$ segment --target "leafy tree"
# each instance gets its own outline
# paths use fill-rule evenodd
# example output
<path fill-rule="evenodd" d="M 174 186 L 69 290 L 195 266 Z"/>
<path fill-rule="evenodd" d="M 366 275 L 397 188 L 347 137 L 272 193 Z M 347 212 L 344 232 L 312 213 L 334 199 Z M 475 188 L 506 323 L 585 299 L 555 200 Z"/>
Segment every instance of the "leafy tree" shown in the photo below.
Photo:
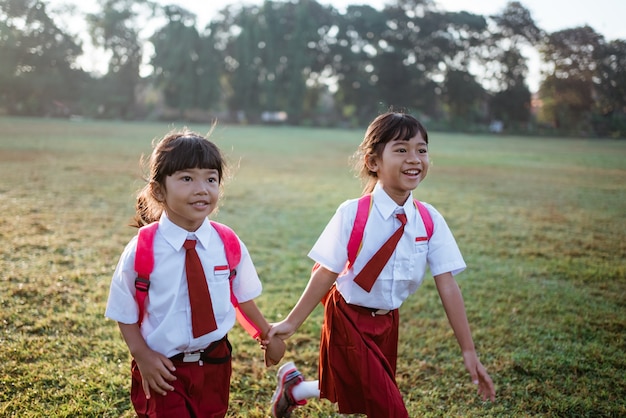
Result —
<path fill-rule="evenodd" d="M 396 61 L 395 82 L 382 86 L 387 95 L 403 105 L 434 117 L 439 117 L 442 86 L 440 80 L 444 80 L 447 73 L 457 71 L 466 72 L 471 56 L 470 51 L 481 44 L 487 24 L 483 17 L 465 12 L 448 13 L 437 10 L 433 2 L 425 0 L 400 0 L 384 9 L 387 29 L 383 34 L 382 40 L 389 50 L 394 51 L 397 57 Z M 447 99 L 449 103 L 460 96 L 448 91 Z M 393 79 L 393 70 L 389 69 L 387 79 Z M 463 108 L 462 104 L 452 104 L 453 109 Z"/>
<path fill-rule="evenodd" d="M 492 71 L 490 75 L 495 82 L 496 92 L 491 100 L 492 117 L 502 120 L 508 125 L 516 125 L 521 128 L 530 121 L 531 112 L 531 93 L 526 82 L 528 74 L 527 58 L 523 55 L 522 50 L 542 42 L 545 36 L 544 32 L 537 27 L 528 9 L 518 2 L 509 2 L 502 13 L 491 17 L 496 25 L 492 33 L 489 44 L 488 60 Z"/>
<path fill-rule="evenodd" d="M 385 83 L 387 69 L 379 66 L 379 62 L 390 65 L 392 73 L 398 68 L 399 61 L 391 56 L 391 50 L 385 60 L 381 56 L 386 53 L 386 46 L 381 40 L 383 33 L 388 30 L 384 14 L 369 6 L 363 5 L 350 5 L 343 16 L 337 16 L 334 28 L 336 33 L 334 41 L 329 43 L 329 54 L 331 58 L 329 65 L 336 79 L 338 90 L 335 96 L 344 118 L 352 119 L 352 123 L 365 123 L 377 113 L 378 104 L 381 100 L 379 85 L 379 81 L 382 76 Z"/>
<path fill-rule="evenodd" d="M 594 51 L 594 56 L 597 67 L 595 73 L 594 81 L 597 98 L 595 104 L 594 128 L 599 135 L 621 137 L 626 137 L 626 40 L 615 40 L 597 47 Z"/>
<path fill-rule="evenodd" d="M 482 116 L 482 106 L 486 93 L 483 87 L 477 82 L 473 76 L 466 71 L 460 70 L 450 70 L 446 76 L 444 85 L 443 95 L 454 127 L 463 128 L 474 122 L 479 122 Z"/>
<path fill-rule="evenodd" d="M 155 52 L 151 62 L 154 69 L 153 75 L 155 84 L 163 93 L 167 105 L 178 110 L 181 117 L 187 109 L 192 109 L 202 105 L 199 87 L 203 85 L 203 77 L 209 78 L 210 74 L 206 74 L 201 67 L 200 57 L 206 55 L 200 48 L 200 38 L 195 26 L 195 15 L 177 6 L 165 6 L 164 11 L 168 21 L 166 25 L 157 31 L 150 39 L 154 47 Z"/>
<path fill-rule="evenodd" d="M 555 127 L 569 133 L 588 133 L 592 131 L 591 122 L 594 105 L 594 76 L 596 72 L 597 64 L 594 57 L 594 52 L 601 48 L 605 39 L 588 26 L 567 29 L 550 34 L 547 42 L 542 48 L 542 55 L 546 63 L 550 65 L 545 78 L 540 87 L 540 94 L 544 104 L 541 117 Z"/>
<path fill-rule="evenodd" d="M 229 51 L 231 63 L 231 75 L 229 79 L 233 94 L 230 99 L 229 108 L 234 111 L 244 111 L 248 116 L 260 113 L 261 109 L 259 86 L 257 74 L 263 73 L 259 67 L 261 60 L 257 57 L 260 38 L 256 33 L 261 29 L 255 24 L 259 19 L 259 7 L 245 7 L 238 15 L 236 21 L 240 33 L 236 38 L 232 39 Z"/>
<path fill-rule="evenodd" d="M 108 71 L 100 82 L 99 88 L 107 93 L 101 96 L 101 104 L 104 110 L 104 116 L 113 117 L 132 118 L 134 114 L 135 98 L 136 91 L 140 81 L 139 70 L 142 59 L 142 42 L 139 36 L 140 20 L 147 18 L 140 14 L 150 12 L 152 4 L 145 0 L 104 0 L 101 4 L 101 12 L 87 15 L 87 20 L 94 45 L 104 48 L 110 55 Z"/>
<path fill-rule="evenodd" d="M 231 111 L 244 111 L 251 120 L 256 120 L 263 111 L 288 111 L 290 123 L 299 123 L 303 117 L 305 105 L 315 95 L 309 95 L 307 84 L 311 75 L 317 76 L 324 67 L 323 60 L 319 59 L 318 51 L 322 48 L 322 32 L 319 26 L 328 27 L 329 16 L 325 9 L 313 0 L 301 0 L 295 3 L 267 1 L 261 6 L 244 6 L 234 13 L 230 10 L 219 18 L 220 23 L 214 28 L 222 32 L 217 37 L 225 40 L 226 46 L 224 50 L 226 79 L 231 89 L 228 106 Z"/>
<path fill-rule="evenodd" d="M 493 95 L 490 103 L 491 107 L 491 114 L 493 118 L 504 122 L 508 125 L 517 125 L 521 128 L 530 121 L 531 107 L 531 93 L 525 81 L 527 73 L 526 59 L 523 57 L 518 49 L 513 48 L 507 51 L 502 51 L 501 60 L 501 64 L 503 71 L 501 80 L 505 83 L 506 87 Z"/>
<path fill-rule="evenodd" d="M 2 0 L 0 4 L 0 85 L 0 96 L 9 114 L 39 115 L 50 114 L 67 116 L 73 104 L 78 100 L 81 90 L 81 81 L 86 79 L 86 75 L 75 67 L 76 58 L 82 53 L 81 46 L 69 35 L 63 32 L 54 22 L 48 13 L 45 2 L 37 0 Z"/>

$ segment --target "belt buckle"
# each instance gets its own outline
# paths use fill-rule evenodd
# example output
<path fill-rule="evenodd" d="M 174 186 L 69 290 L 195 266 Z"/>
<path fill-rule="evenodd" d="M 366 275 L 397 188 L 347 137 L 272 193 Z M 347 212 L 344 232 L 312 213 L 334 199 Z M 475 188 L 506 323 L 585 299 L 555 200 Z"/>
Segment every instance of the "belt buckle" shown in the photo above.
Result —
<path fill-rule="evenodd" d="M 183 358 L 183 362 L 196 362 L 200 361 L 202 351 L 197 351 L 195 352 L 185 352 Z"/>
<path fill-rule="evenodd" d="M 379 309 L 375 311 L 372 311 L 372 316 L 379 316 L 386 315 L 391 311 L 389 310 L 383 309 Z"/>

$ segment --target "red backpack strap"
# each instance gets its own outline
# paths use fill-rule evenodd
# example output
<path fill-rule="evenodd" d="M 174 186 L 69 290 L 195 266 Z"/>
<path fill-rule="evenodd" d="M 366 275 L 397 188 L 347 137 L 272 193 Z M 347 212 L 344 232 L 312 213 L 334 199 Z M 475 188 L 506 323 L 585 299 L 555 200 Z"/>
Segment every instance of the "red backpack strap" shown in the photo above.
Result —
<path fill-rule="evenodd" d="M 351 267 L 355 260 L 361 248 L 364 231 L 371 209 L 373 200 L 371 194 L 367 194 L 359 198 L 355 219 L 347 247 L 348 255 L 348 263 L 347 270 Z"/>
<path fill-rule="evenodd" d="M 347 245 L 348 261 L 342 274 L 349 270 L 354 262 L 360 250 L 361 249 L 365 226 L 371 209 L 373 200 L 371 194 L 367 194 L 358 199 L 357 210 L 355 219 L 349 240 Z M 316 262 L 312 268 L 312 273 L 321 266 Z"/>
<path fill-rule="evenodd" d="M 240 262 L 241 258 L 241 248 L 239 240 L 234 231 L 229 227 L 223 224 L 213 221 L 209 222 L 218 233 L 223 243 L 227 261 L 230 272 L 229 280 L 230 284 L 230 288 L 231 304 L 235 307 L 237 320 L 251 337 L 256 339 L 261 333 L 259 327 L 240 309 L 238 301 L 232 289 L 233 281 L 237 274 L 236 267 Z"/>
<path fill-rule="evenodd" d="M 434 226 L 432 218 L 426 206 L 416 199 L 414 199 L 415 204 L 417 208 L 424 223 L 428 240 L 433 236 Z"/>
<path fill-rule="evenodd" d="M 158 221 L 139 228 L 136 249 L 134 269 L 138 273 L 135 282 L 135 295 L 139 310 L 138 325 L 141 325 L 145 310 L 145 300 L 148 294 L 150 283 L 150 275 L 154 267 L 154 261 L 153 242 L 158 226 Z"/>

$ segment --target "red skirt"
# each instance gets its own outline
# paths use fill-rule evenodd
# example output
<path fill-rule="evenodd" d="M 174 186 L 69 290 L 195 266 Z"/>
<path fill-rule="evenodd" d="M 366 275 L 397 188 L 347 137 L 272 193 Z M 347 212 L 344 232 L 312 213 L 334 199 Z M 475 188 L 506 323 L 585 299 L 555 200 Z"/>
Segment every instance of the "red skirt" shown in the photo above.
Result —
<path fill-rule="evenodd" d="M 365 414 L 370 418 L 408 418 L 408 414 L 395 380 L 397 357 L 399 314 L 397 309 L 385 315 L 373 316 L 370 310 L 346 303 L 334 286 L 325 300 L 325 309 L 320 348 L 319 376 L 321 397 L 338 404 L 339 412 L 343 414 Z"/>

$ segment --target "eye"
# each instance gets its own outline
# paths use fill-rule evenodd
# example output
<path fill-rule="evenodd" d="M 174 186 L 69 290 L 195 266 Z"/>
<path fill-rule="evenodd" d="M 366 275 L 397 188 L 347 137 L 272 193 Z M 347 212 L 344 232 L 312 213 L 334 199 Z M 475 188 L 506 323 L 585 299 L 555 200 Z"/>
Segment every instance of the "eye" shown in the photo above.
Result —
<path fill-rule="evenodd" d="M 190 176 L 184 176 L 180 179 L 185 182 L 189 182 L 192 181 L 192 177 Z"/>

